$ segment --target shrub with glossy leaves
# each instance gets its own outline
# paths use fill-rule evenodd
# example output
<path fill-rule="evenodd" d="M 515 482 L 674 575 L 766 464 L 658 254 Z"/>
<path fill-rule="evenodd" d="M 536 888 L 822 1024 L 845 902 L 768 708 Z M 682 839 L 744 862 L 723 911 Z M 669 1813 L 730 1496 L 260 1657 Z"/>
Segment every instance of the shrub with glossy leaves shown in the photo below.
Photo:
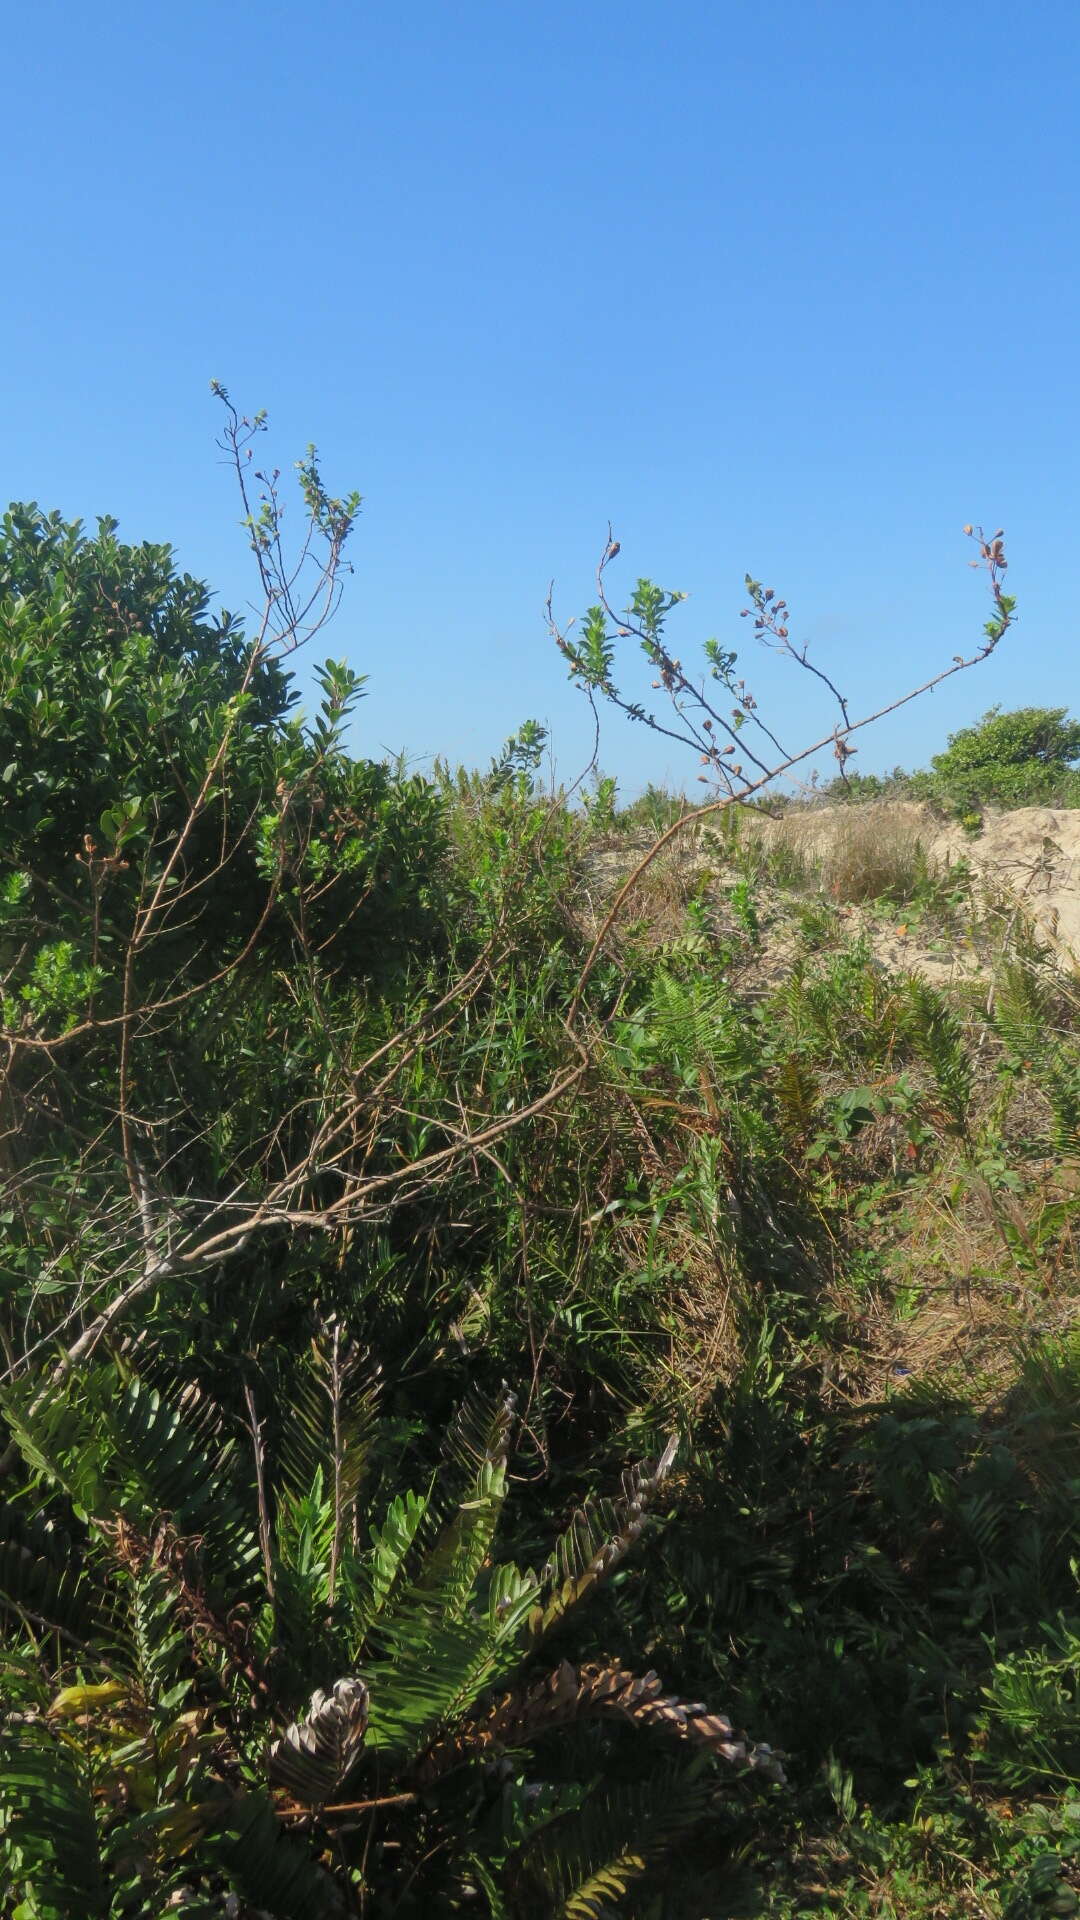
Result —
<path fill-rule="evenodd" d="M 950 734 L 946 750 L 931 759 L 933 784 L 955 804 L 995 803 L 1003 806 L 1080 804 L 1080 774 L 1075 763 L 1080 760 L 1080 722 L 1068 719 L 1066 708 L 1031 708 L 1004 712 L 994 707 L 975 725 Z"/>

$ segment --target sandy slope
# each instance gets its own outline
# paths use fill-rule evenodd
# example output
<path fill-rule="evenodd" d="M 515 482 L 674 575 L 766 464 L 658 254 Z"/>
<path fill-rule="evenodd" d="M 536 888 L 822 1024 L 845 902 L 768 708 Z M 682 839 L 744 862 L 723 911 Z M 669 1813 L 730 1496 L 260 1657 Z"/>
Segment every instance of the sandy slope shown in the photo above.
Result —
<path fill-rule="evenodd" d="M 969 836 L 958 825 L 938 819 L 927 806 L 911 802 L 879 802 L 858 808 L 862 821 L 878 824 L 883 835 L 900 831 L 921 842 L 932 864 L 944 868 L 963 858 L 991 897 L 1004 896 L 1023 903 L 1047 936 L 1080 960 L 1080 810 L 1029 808 L 985 815 L 982 832 Z M 821 808 L 797 816 L 799 838 L 809 848 L 825 842 L 842 827 L 850 808 Z"/>

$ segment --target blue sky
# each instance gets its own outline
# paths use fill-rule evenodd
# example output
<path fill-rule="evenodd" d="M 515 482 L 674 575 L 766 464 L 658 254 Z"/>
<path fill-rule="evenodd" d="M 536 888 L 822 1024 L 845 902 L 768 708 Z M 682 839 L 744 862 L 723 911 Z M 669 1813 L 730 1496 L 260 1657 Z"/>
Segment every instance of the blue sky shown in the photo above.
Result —
<path fill-rule="evenodd" d="M 144 4 L 95 9 L 41 0 L 5 21 L 5 493 L 85 516 L 114 512 L 126 537 L 164 539 L 234 607 L 253 592 L 234 502 L 214 448 L 213 375 L 247 408 L 268 407 L 280 465 L 317 441 L 329 481 L 365 494 L 348 598 L 323 648 L 371 675 L 356 745 L 483 762 L 527 715 L 550 725 L 559 771 L 572 776 L 589 753 L 589 719 L 548 642 L 541 613 L 549 577 L 564 616 L 587 606 L 609 518 L 622 542 L 619 583 L 643 573 L 691 595 L 673 630 L 685 663 L 709 634 L 731 642 L 781 732 L 808 738 L 819 720 L 805 680 L 756 650 L 739 613 L 747 569 L 787 595 L 797 636 L 868 707 L 964 649 L 986 615 L 960 527 L 969 520 L 1005 526 L 1023 621 L 994 661 L 863 739 L 861 768 L 918 763 L 991 703 L 1080 705 L 1072 583 L 1077 513 L 1080 10 L 1069 4 L 955 6 L 801 0 L 463 4 Z M 697 767 L 612 715 L 600 755 L 629 795 L 651 777 L 691 783 Z"/>

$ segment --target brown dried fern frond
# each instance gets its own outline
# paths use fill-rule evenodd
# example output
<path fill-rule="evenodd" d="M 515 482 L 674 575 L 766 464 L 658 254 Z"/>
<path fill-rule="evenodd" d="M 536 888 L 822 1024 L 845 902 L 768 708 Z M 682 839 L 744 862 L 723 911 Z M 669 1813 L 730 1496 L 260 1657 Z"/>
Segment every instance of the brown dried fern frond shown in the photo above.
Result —
<path fill-rule="evenodd" d="M 336 1682 L 328 1692 L 320 1689 L 313 1694 L 305 1717 L 291 1723 L 270 1749 L 268 1769 L 272 1785 L 285 1789 L 306 1806 L 324 1805 L 339 1787 L 363 1745 L 368 1725 L 369 1689 L 358 1677 L 347 1677 Z"/>
<path fill-rule="evenodd" d="M 664 1734 L 710 1752 L 739 1770 L 752 1770 L 771 1780 L 784 1781 L 779 1759 L 766 1744 L 754 1744 L 724 1714 L 664 1692 L 660 1679 L 652 1670 L 641 1676 L 623 1668 L 594 1663 L 577 1667 L 564 1660 L 555 1670 L 527 1685 L 507 1690 L 476 1709 L 463 1723 L 428 1749 L 417 1769 L 418 1784 L 426 1786 L 456 1767 L 475 1759 L 493 1758 L 505 1750 L 526 1747 L 539 1737 L 595 1714 L 612 1714 L 635 1726 Z"/>

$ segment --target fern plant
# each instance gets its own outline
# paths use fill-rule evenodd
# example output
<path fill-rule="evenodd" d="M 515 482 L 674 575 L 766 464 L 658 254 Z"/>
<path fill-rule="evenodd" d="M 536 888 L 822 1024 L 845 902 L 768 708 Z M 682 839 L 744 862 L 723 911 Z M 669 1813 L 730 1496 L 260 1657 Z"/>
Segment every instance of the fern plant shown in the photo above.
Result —
<path fill-rule="evenodd" d="M 915 1051 L 931 1075 L 946 1129 L 961 1138 L 968 1136 L 974 1079 L 973 1063 L 965 1041 L 962 1024 L 941 994 L 924 980 L 914 975 L 907 980 L 906 991 L 908 1036 Z"/>
<path fill-rule="evenodd" d="M 1014 1057 L 1020 1072 L 1032 1072 L 1051 1109 L 1051 1141 L 1056 1151 L 1073 1158 L 1080 1154 L 1080 1062 L 1074 1042 L 1058 1031 L 1058 985 L 1036 958 L 1022 955 L 1003 966 L 997 985 L 995 1020 L 997 1030 Z"/>
<path fill-rule="evenodd" d="M 986 1703 L 982 1721 L 986 1739 L 986 1760 L 1010 1786 L 1074 1787 L 1080 1775 L 1080 1717 L 1077 1712 L 1077 1694 L 1080 1683 L 1080 1633 L 1076 1619 L 1061 1617 L 1043 1625 L 1039 1643 L 996 1662 L 984 1694 Z"/>
<path fill-rule="evenodd" d="M 314 1342 L 295 1395 L 270 1441 L 254 1387 L 247 1391 L 247 1433 L 191 1386 L 163 1391 L 137 1349 L 47 1393 L 8 1389 L 3 1408 L 29 1471 L 22 1498 L 0 1508 L 0 1596 L 7 1681 L 0 1731 L 0 1866 L 20 1920 L 226 1909 L 298 1916 L 455 1908 L 481 1899 L 492 1914 L 600 1915 L 673 1836 L 706 1815 L 719 1787 L 718 1767 L 778 1778 L 778 1761 L 719 1714 L 667 1694 L 655 1674 L 545 1654 L 545 1643 L 633 1546 L 675 1455 L 627 1472 L 615 1498 L 581 1506 L 537 1573 L 495 1554 L 514 1416 L 510 1396 L 467 1403 L 446 1433 L 440 1467 L 423 1489 L 397 1492 L 377 1518 L 360 1500 L 380 1434 L 377 1384 L 339 1326 L 328 1324 Z M 648 1786 L 623 1750 L 628 1728 L 667 1740 L 668 1761 Z M 632 1778 L 595 1784 L 614 1767 Z"/>

